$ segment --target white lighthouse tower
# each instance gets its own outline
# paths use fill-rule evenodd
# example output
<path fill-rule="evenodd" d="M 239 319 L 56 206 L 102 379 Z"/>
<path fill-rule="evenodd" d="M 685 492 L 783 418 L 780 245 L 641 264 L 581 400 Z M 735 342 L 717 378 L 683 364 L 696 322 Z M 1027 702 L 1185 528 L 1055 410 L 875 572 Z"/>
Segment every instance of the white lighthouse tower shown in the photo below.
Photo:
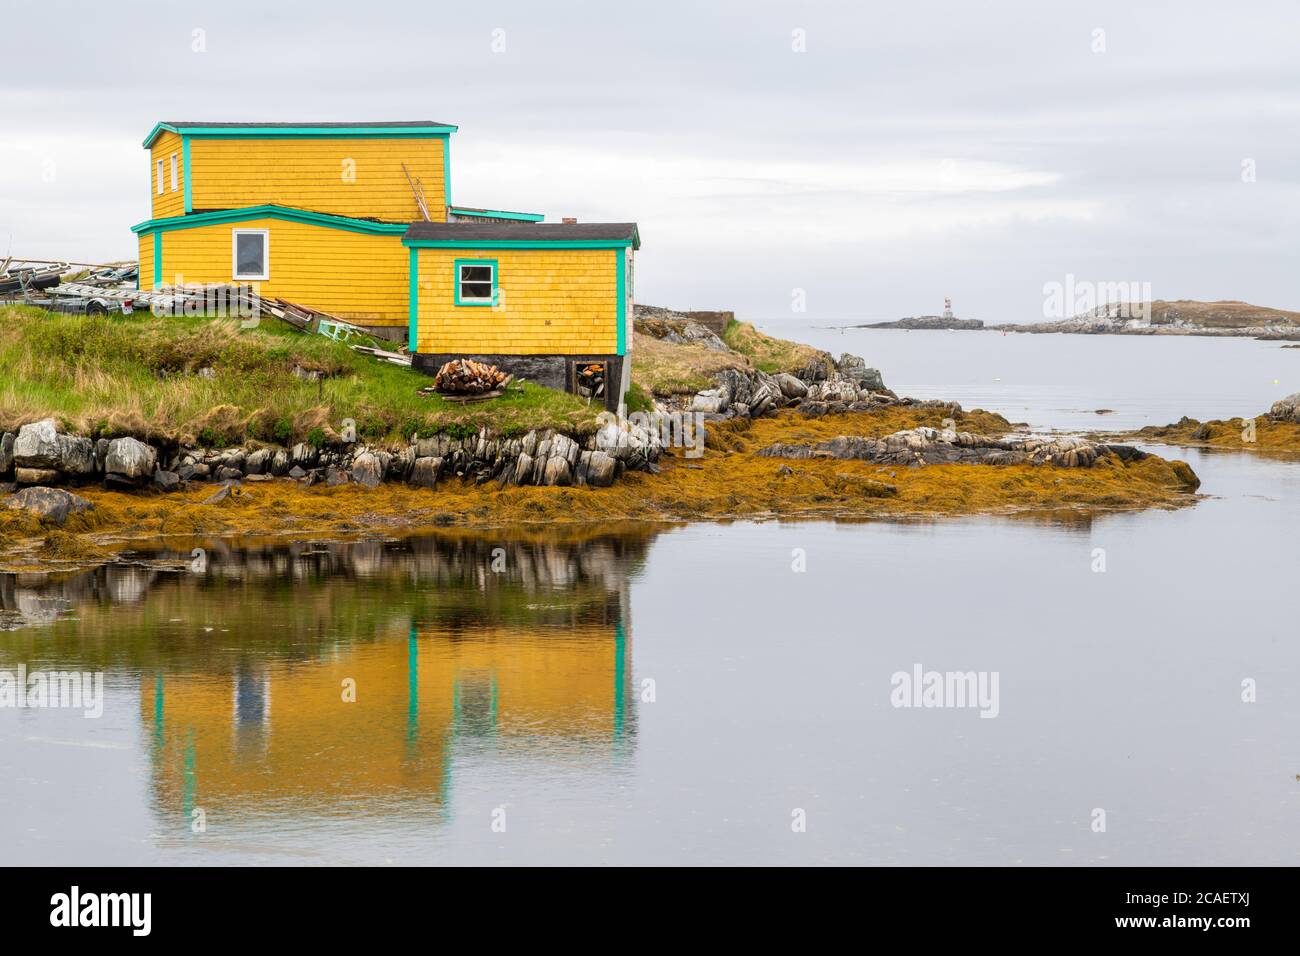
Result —
<path fill-rule="evenodd" d="M 954 318 L 954 313 L 953 315 L 951 298 L 945 296 L 944 304 L 943 318 L 948 319 Z"/>

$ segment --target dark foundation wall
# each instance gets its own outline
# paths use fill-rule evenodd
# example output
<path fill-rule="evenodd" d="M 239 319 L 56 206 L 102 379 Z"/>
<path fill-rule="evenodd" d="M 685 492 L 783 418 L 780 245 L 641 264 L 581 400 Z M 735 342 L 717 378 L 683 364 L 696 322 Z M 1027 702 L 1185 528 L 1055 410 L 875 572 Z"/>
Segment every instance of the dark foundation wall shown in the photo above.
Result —
<path fill-rule="evenodd" d="M 608 354 L 573 355 L 520 355 L 498 354 L 418 353 L 412 356 L 412 367 L 433 377 L 446 362 L 458 359 L 467 359 L 496 366 L 518 379 L 522 378 L 550 388 L 576 393 L 576 366 L 589 362 L 602 362 L 608 366 L 605 405 L 607 410 L 616 411 L 622 397 L 619 393 L 619 384 L 623 379 L 623 366 L 628 357 Z"/>

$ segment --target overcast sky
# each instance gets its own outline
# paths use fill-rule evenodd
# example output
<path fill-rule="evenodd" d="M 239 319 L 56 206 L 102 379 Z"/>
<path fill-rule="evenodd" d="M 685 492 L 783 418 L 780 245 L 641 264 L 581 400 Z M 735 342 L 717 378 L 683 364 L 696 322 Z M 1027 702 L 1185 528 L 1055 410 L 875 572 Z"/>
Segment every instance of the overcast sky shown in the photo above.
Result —
<path fill-rule="evenodd" d="M 685 308 L 734 308 L 744 319 L 786 317 L 802 289 L 809 319 L 874 320 L 937 312 L 950 295 L 959 315 L 1004 322 L 1041 319 L 1046 281 L 1149 281 L 1155 298 L 1235 299 L 1300 311 L 1296 264 L 1300 246 L 1300 2 L 914 2 L 561 3 L 312 2 L 292 11 L 270 2 L 75 4 L 44 1 L 5 7 L 6 50 L 0 61 L 0 255 L 97 260 L 136 256 L 130 225 L 149 217 L 148 160 L 140 141 L 159 119 L 273 121 L 431 119 L 453 123 L 452 186 L 456 203 L 640 223 L 637 300 Z M 1242 181 L 1249 160 L 1256 181 Z"/>

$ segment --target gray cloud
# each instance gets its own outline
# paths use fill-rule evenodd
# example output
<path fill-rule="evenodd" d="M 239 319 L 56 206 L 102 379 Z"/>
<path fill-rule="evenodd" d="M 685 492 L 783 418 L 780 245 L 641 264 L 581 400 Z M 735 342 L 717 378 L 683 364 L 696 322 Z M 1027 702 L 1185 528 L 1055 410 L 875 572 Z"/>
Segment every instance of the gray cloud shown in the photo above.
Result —
<path fill-rule="evenodd" d="M 328 2 L 297 6 L 229 0 L 211 5 L 34 3 L 6 11 L 6 32 L 19 38 L 0 63 L 0 97 L 7 123 L 0 144 L 0 252 L 93 259 L 135 255 L 129 225 L 148 216 L 147 163 L 139 142 L 157 119 L 321 120 L 431 118 L 460 124 L 452 151 L 456 201 L 640 222 L 645 243 L 638 271 L 639 299 L 685 306 L 735 308 L 748 317 L 788 315 L 793 289 L 806 289 L 810 318 L 857 320 L 932 311 L 950 294 L 962 314 L 1010 320 L 1040 316 L 1043 283 L 1071 272 L 1082 278 L 1148 280 L 1159 297 L 1238 298 L 1294 309 L 1295 221 L 1300 199 L 1300 71 L 1292 51 L 1300 14 L 1294 2 L 1257 3 L 1244 10 L 1207 2 L 1129 3 L 661 3 L 633 8 L 605 4 Z M 1240 182 L 1245 158 L 1257 162 L 1258 182 Z M 806 30 L 807 53 L 791 51 L 794 29 Z M 492 30 L 505 30 L 506 52 L 492 53 Z M 1095 28 L 1105 29 L 1106 52 L 1091 52 Z M 205 30 L 206 53 L 191 51 L 194 29 Z"/>

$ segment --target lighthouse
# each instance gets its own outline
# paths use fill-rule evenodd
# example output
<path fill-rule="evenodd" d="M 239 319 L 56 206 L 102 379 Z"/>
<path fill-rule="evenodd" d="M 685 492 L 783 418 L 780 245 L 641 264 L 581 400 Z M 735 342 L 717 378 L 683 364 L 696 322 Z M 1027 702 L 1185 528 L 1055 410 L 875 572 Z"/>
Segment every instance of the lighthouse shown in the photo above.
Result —
<path fill-rule="evenodd" d="M 954 318 L 952 307 L 951 298 L 945 296 L 944 304 L 943 318 L 948 319 Z"/>

